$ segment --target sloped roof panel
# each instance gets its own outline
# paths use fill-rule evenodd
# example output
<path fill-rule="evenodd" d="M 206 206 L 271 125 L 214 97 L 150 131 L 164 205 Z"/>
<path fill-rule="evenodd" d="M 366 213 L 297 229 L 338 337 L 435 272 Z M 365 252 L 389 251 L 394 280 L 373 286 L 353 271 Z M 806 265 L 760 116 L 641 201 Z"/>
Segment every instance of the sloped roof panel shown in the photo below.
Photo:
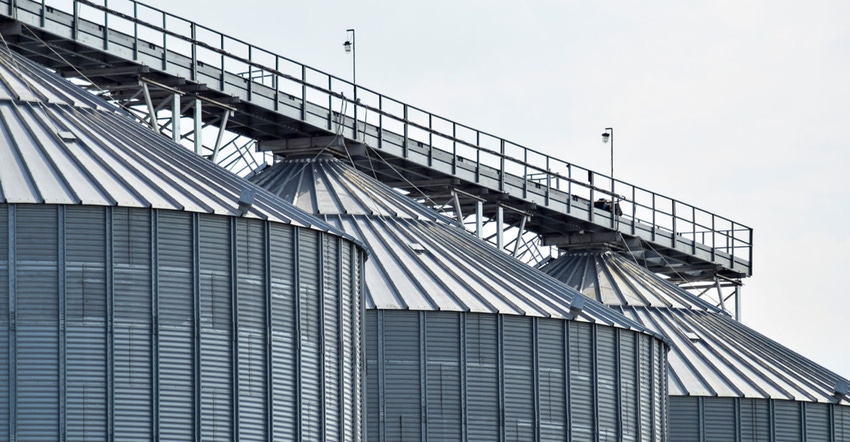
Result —
<path fill-rule="evenodd" d="M 835 394 L 835 388 L 843 378 L 735 320 L 721 310 L 683 289 L 669 283 L 623 256 L 606 251 L 568 253 L 545 266 L 542 270 L 570 285 L 584 294 L 599 300 L 649 329 L 667 337 L 671 343 L 669 381 L 669 394 L 679 396 L 736 397 L 850 404 L 848 397 Z"/>
<path fill-rule="evenodd" d="M 573 319 L 604 324 L 640 331 L 646 330 L 614 311 L 588 299 L 581 309 L 572 309 L 578 293 L 556 280 L 499 251 L 466 231 L 462 226 L 341 162 L 328 157 L 282 161 L 251 179 L 256 182 L 267 185 L 279 196 L 305 209 L 324 216 L 326 220 L 363 241 L 372 250 L 366 265 L 367 304 L 369 308 L 432 311 L 457 311 Z"/>
<path fill-rule="evenodd" d="M 167 138 L 148 129 L 117 108 L 20 56 L 0 52 L 0 190 L 0 202 L 101 205 L 150 208 L 258 218 L 345 235 L 323 221 L 282 201 L 255 185 L 198 156 Z M 239 205 L 240 197 L 246 192 L 255 195 L 242 214 Z"/>

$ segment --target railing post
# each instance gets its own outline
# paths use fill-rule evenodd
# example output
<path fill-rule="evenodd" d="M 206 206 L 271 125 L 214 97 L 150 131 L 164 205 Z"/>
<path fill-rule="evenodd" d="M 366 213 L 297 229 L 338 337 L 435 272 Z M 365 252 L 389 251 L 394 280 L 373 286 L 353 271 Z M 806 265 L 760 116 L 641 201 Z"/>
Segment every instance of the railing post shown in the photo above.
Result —
<path fill-rule="evenodd" d="M 428 116 L 428 124 L 429 132 L 428 136 L 429 142 L 428 141 L 429 146 L 428 153 L 428 166 L 431 167 L 433 166 L 433 153 L 434 149 L 433 138 L 433 115 L 429 113 Z"/>
<path fill-rule="evenodd" d="M 691 206 L 692 217 L 691 221 L 692 225 L 692 254 L 696 254 L 696 208 L 693 206 Z"/>
<path fill-rule="evenodd" d="M 275 100 L 274 108 L 277 112 L 279 109 L 280 95 L 280 91 L 279 84 L 280 76 L 276 73 L 273 74 L 272 86 L 274 87 L 275 93 L 274 92 Z M 277 56 L 275 56 L 275 71 L 280 72 L 279 62 L 280 58 Z"/>
<path fill-rule="evenodd" d="M 104 14 L 103 37 L 103 49 L 108 51 L 109 45 L 109 28 L 108 21 L 109 23 L 108 16 L 109 18 L 108 0 L 104 0 Z"/>
<path fill-rule="evenodd" d="M 677 248 L 677 237 L 678 233 L 677 228 L 676 202 L 677 200 L 672 200 L 672 236 L 673 242 L 672 247 L 675 251 Z"/>
<path fill-rule="evenodd" d="M 403 104 L 403 117 L 404 123 L 403 130 L 404 134 L 403 147 L 403 156 L 405 159 L 409 158 L 409 133 L 408 106 L 405 104 Z"/>
<path fill-rule="evenodd" d="M 138 60 L 139 51 L 139 47 L 138 26 L 139 26 L 138 19 L 138 3 L 134 0 L 133 1 L 133 17 L 134 19 L 133 24 L 134 32 L 133 55 L 133 60 L 136 61 Z"/>
<path fill-rule="evenodd" d="M 248 63 L 248 74 L 247 93 L 248 101 L 251 101 L 252 97 L 253 83 L 253 73 L 254 71 L 252 63 Z M 248 45 L 248 61 L 250 62 L 252 61 L 253 49 L 252 45 Z"/>
<path fill-rule="evenodd" d="M 191 70 L 192 80 L 197 81 L 198 79 L 198 70 L 197 63 L 198 65 L 197 54 L 196 24 L 195 22 L 190 22 L 191 48 L 191 60 L 192 66 Z"/>
<path fill-rule="evenodd" d="M 505 188 L 505 140 L 500 138 L 500 169 L 499 186 L 499 190 L 504 192 Z"/>
<path fill-rule="evenodd" d="M 378 117 L 378 126 L 377 143 L 378 149 L 382 149 L 383 145 L 383 136 L 384 132 L 383 127 L 383 96 L 378 94 L 378 106 L 379 110 Z"/>
<path fill-rule="evenodd" d="M 167 60 L 166 56 L 167 52 L 167 35 L 164 31 L 162 34 L 162 48 L 161 67 L 163 71 L 167 70 Z M 167 29 L 167 16 L 163 11 L 162 16 L 162 29 Z"/>
<path fill-rule="evenodd" d="M 223 91 L 225 87 L 225 70 L 226 62 L 224 52 L 225 42 L 225 38 L 224 34 L 219 34 L 220 36 L 219 40 L 220 44 L 220 48 L 219 48 L 222 52 L 220 56 L 220 62 L 221 66 L 220 75 L 219 82 L 220 80 L 220 86 L 219 90 Z"/>
<path fill-rule="evenodd" d="M 476 130 L 476 159 L 475 178 L 475 182 L 478 183 L 480 182 L 481 158 L 480 136 L 480 132 Z"/>
<path fill-rule="evenodd" d="M 75 0 L 73 6 L 72 30 L 72 39 L 76 41 L 78 38 L 79 14 L 79 3 Z"/>
<path fill-rule="evenodd" d="M 456 123 L 452 122 L 453 153 L 452 160 L 452 175 L 457 175 L 457 163 L 458 159 L 457 154 L 457 150 L 456 127 Z"/>
<path fill-rule="evenodd" d="M 302 82 L 301 101 L 301 120 L 306 122 L 307 116 L 307 88 L 306 84 L 307 74 L 306 66 L 302 64 L 301 67 L 301 77 Z M 333 111 L 330 108 L 329 111 Z"/>

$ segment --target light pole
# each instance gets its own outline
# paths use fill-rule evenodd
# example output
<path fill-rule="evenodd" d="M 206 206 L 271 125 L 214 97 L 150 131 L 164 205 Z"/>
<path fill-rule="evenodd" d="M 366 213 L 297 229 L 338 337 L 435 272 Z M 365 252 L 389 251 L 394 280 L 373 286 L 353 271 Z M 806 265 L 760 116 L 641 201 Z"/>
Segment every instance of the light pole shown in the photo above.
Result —
<path fill-rule="evenodd" d="M 614 133 L 613 128 L 605 128 L 605 132 L 602 135 L 603 143 L 610 143 L 610 169 L 611 191 L 611 198 L 610 205 L 612 217 L 612 226 L 616 227 L 619 208 L 615 191 L 614 170 Z"/>
<path fill-rule="evenodd" d="M 610 177 L 612 181 L 612 192 L 613 190 L 614 168 L 614 137 L 613 128 L 605 128 L 605 131 L 602 135 L 603 143 L 610 143 Z"/>
<path fill-rule="evenodd" d="M 347 33 L 351 36 L 344 43 L 344 48 L 346 53 L 352 53 L 352 74 L 353 76 L 352 83 L 356 85 L 356 54 L 355 33 L 355 29 L 347 29 Z M 355 89 L 355 96 L 356 94 L 356 87 Z"/>
<path fill-rule="evenodd" d="M 347 29 L 347 33 L 351 36 L 344 43 L 344 48 L 347 53 L 352 53 L 352 77 L 353 97 L 355 105 L 354 108 L 354 139 L 357 140 L 357 105 L 358 101 L 357 96 L 356 73 L 356 54 L 355 31 L 354 29 Z"/>

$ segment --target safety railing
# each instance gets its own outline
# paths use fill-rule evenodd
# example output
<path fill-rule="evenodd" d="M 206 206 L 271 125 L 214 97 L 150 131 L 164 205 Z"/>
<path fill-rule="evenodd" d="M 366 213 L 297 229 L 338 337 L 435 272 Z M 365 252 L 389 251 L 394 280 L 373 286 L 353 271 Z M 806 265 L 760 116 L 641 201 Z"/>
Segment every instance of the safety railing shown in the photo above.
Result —
<path fill-rule="evenodd" d="M 437 156 L 447 157 L 453 171 L 471 167 L 478 176 L 490 171 L 497 175 L 496 188 L 506 191 L 507 181 L 518 180 L 524 197 L 530 186 L 543 187 L 547 198 L 561 196 L 570 201 L 582 200 L 589 205 L 599 197 L 619 202 L 623 215 L 618 220 L 611 218 L 611 227 L 660 233 L 690 240 L 695 248 L 699 245 L 710 249 L 712 254 L 723 253 L 750 266 L 752 261 L 752 229 L 734 221 L 669 197 L 606 176 L 429 112 L 188 20 L 134 0 L 0 0 L 0 10 L 27 25 L 48 29 L 53 24 L 70 22 L 66 37 L 108 52 L 112 51 L 138 62 L 156 61 L 150 67 L 168 72 L 189 64 L 188 78 L 226 92 L 238 89 L 249 100 L 267 100 L 275 110 L 299 114 L 301 120 L 333 132 L 341 121 L 347 137 L 364 141 L 377 149 L 394 137 L 406 156 L 419 148 L 430 160 Z"/>

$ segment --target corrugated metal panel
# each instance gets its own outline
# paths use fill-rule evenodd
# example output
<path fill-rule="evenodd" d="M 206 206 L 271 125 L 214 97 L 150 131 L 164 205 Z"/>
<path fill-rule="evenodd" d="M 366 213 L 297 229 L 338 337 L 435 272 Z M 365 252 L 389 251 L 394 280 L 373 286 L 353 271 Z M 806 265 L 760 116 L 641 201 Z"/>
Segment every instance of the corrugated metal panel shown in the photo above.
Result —
<path fill-rule="evenodd" d="M 652 340 L 652 369 L 653 411 L 653 440 L 662 442 L 665 438 L 667 426 L 667 400 L 668 396 L 667 383 L 667 376 L 666 369 L 667 365 L 665 357 L 667 348 L 658 340 Z"/>
<path fill-rule="evenodd" d="M 293 243 L 293 227 L 248 221 L 237 245 L 230 245 L 237 221 L 186 214 L 94 207 L 16 206 L 12 217 L 6 205 L 0 205 L 6 219 L 0 232 L 3 282 L 0 301 L 19 312 L 12 336 L 8 314 L 0 319 L 0 379 L 6 380 L 1 389 L 0 421 L 21 440 L 59 440 L 61 431 L 67 440 L 106 440 L 114 428 L 115 440 L 164 439 L 233 440 L 237 424 L 243 440 L 266 440 L 270 402 L 274 404 L 274 430 L 285 438 L 309 440 L 326 429 L 318 418 L 331 415 L 336 422 L 346 419 L 347 432 L 359 440 L 361 421 L 354 410 L 344 410 L 339 399 L 323 397 L 327 376 L 333 376 L 338 396 L 343 378 L 350 404 L 360 403 L 358 352 L 359 331 L 347 330 L 348 345 L 340 345 L 340 327 L 359 327 L 359 268 L 362 250 L 347 242 L 323 238 L 326 247 L 320 260 L 319 235 L 304 229 L 298 247 L 310 253 L 300 254 Z M 324 281 L 321 292 L 318 285 L 320 275 L 348 275 L 347 294 L 341 298 L 337 279 Z M 271 269 L 248 253 L 233 255 L 239 249 L 268 253 Z M 267 319 L 272 318 L 274 359 L 268 362 Z M 314 391 L 305 390 L 297 378 L 304 373 L 314 376 Z M 298 289 L 293 258 L 299 256 L 298 278 L 308 281 L 309 289 Z M 8 279 L 9 256 L 14 257 L 15 284 Z M 239 258 L 241 265 L 237 283 L 230 260 Z M 237 303 L 241 313 L 234 324 L 232 304 Z M 332 362 L 323 364 L 322 356 L 336 352 Z M 303 337 L 301 360 L 295 336 Z M 266 230 L 276 249 L 267 249 Z M 335 369 L 329 375 L 310 366 Z M 234 344 L 233 330 L 240 330 L 238 346 Z M 347 259 L 339 259 L 342 244 L 347 250 Z M 348 377 L 341 376 L 341 365 L 347 365 Z M 312 425 L 313 436 L 300 431 Z M 341 265 L 359 266 L 343 272 Z M 275 401 L 267 400 L 270 387 Z M 13 301 L 8 289 L 16 288 Z M 347 298 L 353 305 L 341 304 Z"/>
<path fill-rule="evenodd" d="M 673 441 L 692 442 L 700 442 L 701 423 L 702 419 L 700 412 L 699 398 L 692 397 L 673 396 L 669 398 L 669 406 L 672 411 L 669 422 L 669 440 Z"/>
<path fill-rule="evenodd" d="M 803 429 L 801 419 L 801 410 L 802 404 L 798 402 L 788 401 L 773 401 L 774 415 L 773 421 L 775 429 L 775 438 L 776 442 L 799 442 L 803 440 Z"/>
<path fill-rule="evenodd" d="M 47 322 L 40 323 L 27 321 L 19 321 L 16 331 L 16 349 L 17 365 L 15 366 L 17 379 L 16 391 L 17 441 L 38 441 L 59 440 L 58 364 L 59 345 L 58 338 L 58 328 L 55 321 L 51 324 Z M 18 295 L 22 294 L 19 287 Z"/>
<path fill-rule="evenodd" d="M 57 209 L 34 206 L 17 207 L 15 245 L 16 259 L 16 301 L 17 325 L 15 330 L 16 376 L 17 403 L 15 412 L 17 417 L 17 435 L 19 440 L 58 440 L 59 417 L 58 388 L 59 345 L 58 314 L 58 254 Z"/>
<path fill-rule="evenodd" d="M 447 314 L 425 316 L 425 345 L 426 365 L 425 376 L 427 409 L 426 418 L 429 440 L 461 440 L 461 419 L 462 415 L 460 357 L 460 316 Z"/>
<path fill-rule="evenodd" d="M 233 342 L 232 289 L 233 280 L 231 264 L 232 260 L 230 218 L 204 217 L 199 220 L 198 228 L 199 242 L 202 246 L 198 257 L 200 301 L 200 371 L 203 379 L 201 395 L 201 440 L 223 440 L 234 439 L 234 354 L 231 343 Z"/>
<path fill-rule="evenodd" d="M 340 325 L 338 331 L 340 342 L 340 347 L 337 357 L 341 372 L 339 401 L 341 401 L 340 408 L 340 422 L 341 432 L 340 437 L 345 440 L 354 440 L 355 434 L 352 424 L 354 419 L 360 419 L 355 410 L 355 394 L 348 386 L 353 385 L 356 364 L 360 363 L 360 358 L 356 360 L 346 358 L 345 355 L 359 352 L 354 347 L 354 327 L 360 327 L 361 314 L 353 298 L 356 291 L 355 280 L 355 272 L 352 266 L 353 258 L 352 247 L 341 242 L 340 246 L 341 252 L 339 257 L 342 277 L 339 284 L 339 303 L 341 310 L 339 314 Z"/>
<path fill-rule="evenodd" d="M 583 324 L 572 322 L 569 325 L 570 402 L 571 408 L 571 435 L 577 440 L 590 440 L 595 437 L 596 429 L 596 392 L 594 386 L 594 366 L 595 352 L 593 346 L 593 328 Z"/>
<path fill-rule="evenodd" d="M 498 316 L 482 314 L 468 314 L 465 322 L 466 326 L 467 395 L 468 419 L 470 423 L 468 430 L 469 440 L 492 441 L 498 440 L 500 432 L 500 413 L 499 376 L 498 365 L 500 360 L 497 336 Z"/>
<path fill-rule="evenodd" d="M 273 435 L 275 440 L 298 440 L 300 416 L 297 404 L 293 403 L 300 394 L 299 385 L 299 362 L 297 350 L 299 346 L 297 324 L 297 304 L 295 258 L 297 250 L 293 238 L 294 234 L 293 229 L 287 226 L 272 226 L 269 233 L 271 244 L 275 244 L 270 250 L 270 264 L 271 292 L 272 374 L 273 395 L 272 405 Z"/>
<path fill-rule="evenodd" d="M 636 358 L 636 345 L 637 339 L 633 333 L 625 332 L 621 332 L 618 337 L 620 344 L 619 348 L 620 392 L 620 405 L 622 420 L 622 437 L 624 441 L 634 441 L 638 440 L 638 435 L 641 424 L 638 413 L 638 397 L 637 393 L 638 387 L 638 374 Z"/>
<path fill-rule="evenodd" d="M 619 396 L 617 383 L 618 355 L 618 342 L 616 342 L 615 329 L 601 327 L 596 329 L 596 344 L 597 374 L 596 384 L 598 399 L 598 432 L 601 440 L 618 440 L 620 432 L 618 425 L 620 410 L 618 403 Z"/>
<path fill-rule="evenodd" d="M 850 407 L 844 406 L 833 406 L 834 414 L 834 419 L 835 441 L 845 441 L 850 440 Z"/>
<path fill-rule="evenodd" d="M 321 240 L 323 265 L 322 278 L 322 327 L 324 362 L 323 369 L 325 376 L 324 385 L 325 411 L 325 437 L 329 440 L 340 440 L 340 404 L 343 399 L 340 388 L 341 371 L 343 364 L 340 358 L 341 343 L 340 338 L 341 303 L 339 287 L 343 282 L 339 273 L 339 242 L 337 238 L 324 235 Z"/>
<path fill-rule="evenodd" d="M 367 316 L 367 331 L 378 339 L 368 348 L 369 368 L 369 439 L 375 441 L 418 440 L 463 440 L 464 433 L 471 440 L 596 440 L 596 406 L 601 416 L 613 416 L 607 433 L 599 435 L 599 440 L 623 440 L 617 433 L 619 416 L 625 416 L 616 397 L 607 402 L 598 402 L 599 378 L 616 379 L 620 371 L 614 357 L 609 355 L 612 363 L 595 365 L 594 338 L 601 329 L 607 352 L 619 351 L 614 331 L 609 327 L 558 320 L 450 312 L 430 312 L 371 310 Z M 644 440 L 666 440 L 666 399 L 662 382 L 660 395 L 653 398 L 651 385 L 646 391 L 650 404 L 644 417 L 637 420 L 632 410 L 632 441 L 638 426 L 648 435 Z M 652 371 L 657 371 L 655 382 L 661 382 L 664 372 L 663 352 L 641 361 L 633 348 L 619 353 L 621 364 L 629 364 L 647 373 L 647 378 L 652 380 Z M 621 383 L 620 388 L 631 388 L 621 396 L 631 398 L 633 411 L 638 394 L 633 367 L 630 382 Z M 622 330 L 619 334 L 645 337 L 647 347 L 656 339 Z M 418 420 L 423 410 L 426 414 L 426 421 Z M 634 346 L 635 339 L 625 339 L 626 343 Z M 465 424 L 456 420 L 465 416 Z M 615 397 L 617 390 L 607 392 Z"/>
<path fill-rule="evenodd" d="M 106 263 L 105 210 L 79 207 L 70 207 L 65 210 L 65 298 L 66 320 L 65 345 L 65 373 L 67 389 L 65 398 L 67 410 L 65 429 L 67 441 L 80 441 L 106 439 L 108 431 L 107 421 L 107 359 L 106 296 L 107 292 L 105 271 Z"/>
<path fill-rule="evenodd" d="M 567 418 L 567 408 L 566 367 L 567 349 L 565 325 L 562 321 L 538 321 L 538 332 L 537 347 L 539 364 L 538 371 L 538 383 L 540 432 L 541 440 L 566 440 L 568 427 Z"/>
<path fill-rule="evenodd" d="M 716 398 L 703 401 L 703 420 L 702 425 L 706 429 L 704 441 L 709 442 L 726 442 L 735 440 L 736 435 L 739 430 L 736 427 L 736 417 L 735 400 L 731 398 Z"/>
<path fill-rule="evenodd" d="M 637 356 L 640 365 L 638 382 L 639 392 L 639 402 L 640 414 L 643 424 L 641 428 L 641 440 L 653 440 L 653 429 L 655 422 L 653 415 L 654 408 L 653 403 L 655 386 L 653 380 L 655 376 L 653 372 L 653 362 L 651 356 L 651 351 L 652 341 L 641 336 L 638 340 L 638 352 Z"/>
<path fill-rule="evenodd" d="M 114 416 L 115 437 L 117 441 L 132 441 L 142 437 L 153 437 L 152 350 L 151 344 L 152 340 L 151 325 L 152 317 L 151 224 L 149 212 L 119 208 L 113 210 L 114 308 Z"/>
<path fill-rule="evenodd" d="M 817 404 L 809 403 L 805 405 L 806 433 L 806 442 L 830 442 L 831 433 L 830 416 L 830 406 L 827 404 Z"/>
<path fill-rule="evenodd" d="M 536 392 L 534 365 L 534 330 L 531 318 L 505 317 L 502 330 L 503 334 L 502 338 L 504 361 L 504 392 L 505 436 L 507 440 L 533 440 L 535 436 L 535 412 Z"/>
<path fill-rule="evenodd" d="M 8 368 L 10 364 L 10 344 L 9 297 L 9 258 L 10 254 L 9 245 L 9 211 L 5 205 L 0 205 L 0 434 L 8 434 L 10 430 L 9 426 L 10 414 L 10 373 Z"/>
<path fill-rule="evenodd" d="M 404 440 L 416 441 L 422 439 L 420 414 L 422 393 L 420 387 L 421 383 L 420 334 L 419 314 L 393 311 L 383 311 L 383 340 L 382 345 L 384 352 L 382 357 L 384 385 L 385 441 Z"/>
<path fill-rule="evenodd" d="M 742 399 L 739 406 L 741 417 L 740 416 L 742 441 L 766 441 L 770 439 L 771 430 L 770 401 L 757 399 Z M 671 416 L 676 414 L 671 412 Z"/>
<path fill-rule="evenodd" d="M 384 420 L 382 414 L 382 395 L 384 383 L 383 378 L 383 363 L 378 359 L 383 356 L 379 348 L 383 342 L 383 335 L 379 329 L 379 324 L 383 321 L 379 318 L 383 312 L 369 309 L 366 313 L 365 324 L 365 335 L 378 338 L 372 340 L 372 344 L 365 346 L 366 370 L 366 376 L 365 380 L 368 386 L 366 390 L 366 429 L 368 441 L 384 441 L 383 432 Z"/>
<path fill-rule="evenodd" d="M 267 405 L 266 390 L 266 338 L 265 334 L 266 314 L 265 277 L 265 241 L 264 223 L 258 221 L 241 219 L 236 221 L 237 281 L 237 304 L 239 334 L 238 338 L 239 384 L 239 439 L 247 441 L 264 441 L 268 439 L 266 432 L 267 426 L 265 409 Z"/>
<path fill-rule="evenodd" d="M 322 370 L 323 365 L 321 357 L 323 343 L 320 311 L 321 295 L 319 291 L 321 274 L 320 261 L 321 252 L 319 236 L 313 232 L 299 230 L 298 241 L 299 258 L 298 262 L 299 290 L 301 381 L 300 387 L 303 396 L 301 421 L 303 438 L 310 440 L 318 439 L 322 433 L 324 425 L 324 417 L 322 413 Z"/>
<path fill-rule="evenodd" d="M 159 368 L 160 394 L 159 398 L 160 434 L 164 439 L 188 440 L 195 437 L 194 414 L 194 354 L 193 307 L 194 303 L 192 275 L 193 249 L 192 244 L 193 232 L 190 218 L 180 213 L 160 212 L 157 249 L 159 290 L 158 296 L 159 338 Z"/>

